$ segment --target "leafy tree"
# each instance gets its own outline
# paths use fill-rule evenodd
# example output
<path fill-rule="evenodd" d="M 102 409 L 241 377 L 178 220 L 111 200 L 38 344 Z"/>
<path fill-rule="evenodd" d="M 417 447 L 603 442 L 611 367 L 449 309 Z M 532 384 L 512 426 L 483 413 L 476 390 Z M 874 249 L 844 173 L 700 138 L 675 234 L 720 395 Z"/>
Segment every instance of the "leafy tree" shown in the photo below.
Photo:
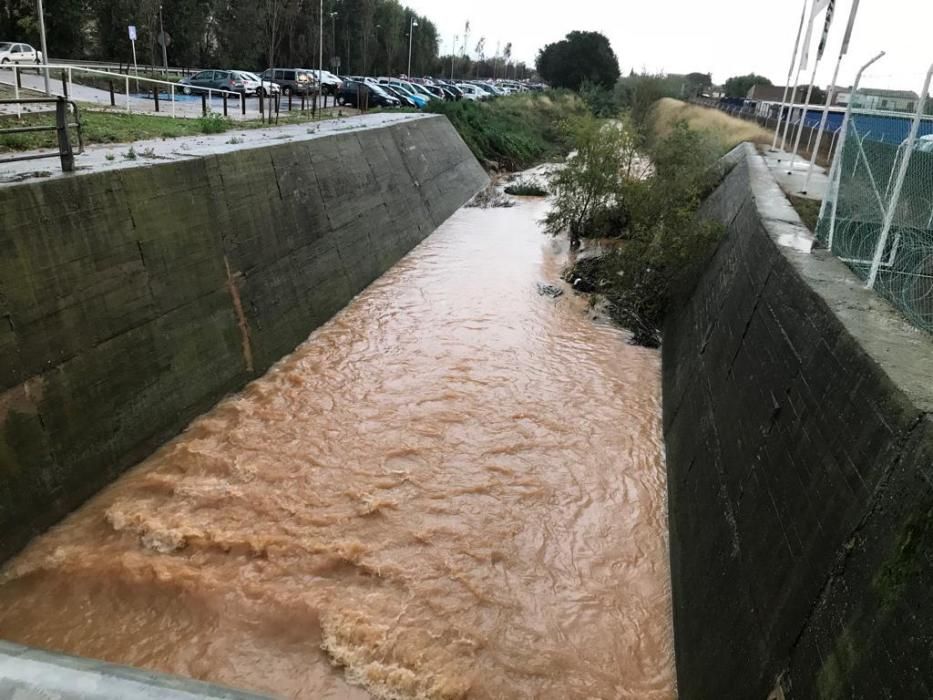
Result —
<path fill-rule="evenodd" d="M 618 60 L 608 40 L 602 33 L 575 31 L 568 34 L 564 40 L 547 45 L 540 51 L 536 61 L 537 70 L 541 77 L 553 86 L 577 90 L 586 82 L 611 88 L 620 77 Z"/>
<path fill-rule="evenodd" d="M 639 141 L 635 131 L 626 120 L 606 121 L 587 116 L 575 120 L 569 125 L 576 151 L 567 161 L 566 165 L 552 176 L 550 185 L 555 193 L 554 206 L 545 219 L 545 230 L 553 235 L 568 231 L 572 247 L 578 247 L 582 237 L 599 233 L 596 228 L 620 203 L 620 197 L 627 182 L 640 179 L 645 173 L 644 162 L 639 153 Z"/>
<path fill-rule="evenodd" d="M 772 86 L 772 82 L 766 77 L 752 73 L 745 75 L 732 77 L 727 80 L 724 86 L 727 97 L 744 98 L 752 87 L 756 85 Z"/>
<path fill-rule="evenodd" d="M 712 79 L 711 74 L 694 72 L 688 74 L 685 78 L 685 97 L 695 97 L 701 94 L 712 86 Z"/>

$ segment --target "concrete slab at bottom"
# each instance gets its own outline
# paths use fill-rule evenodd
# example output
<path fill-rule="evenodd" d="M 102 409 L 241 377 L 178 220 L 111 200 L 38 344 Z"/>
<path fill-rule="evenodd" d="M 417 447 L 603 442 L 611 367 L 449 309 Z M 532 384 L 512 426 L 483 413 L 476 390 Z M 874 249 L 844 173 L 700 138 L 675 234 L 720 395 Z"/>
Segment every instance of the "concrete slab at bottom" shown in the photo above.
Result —
<path fill-rule="evenodd" d="M 229 689 L 192 680 L 76 657 L 42 651 L 7 642 L 0 641 L 0 698 L 15 700 L 270 700 L 267 696 Z"/>

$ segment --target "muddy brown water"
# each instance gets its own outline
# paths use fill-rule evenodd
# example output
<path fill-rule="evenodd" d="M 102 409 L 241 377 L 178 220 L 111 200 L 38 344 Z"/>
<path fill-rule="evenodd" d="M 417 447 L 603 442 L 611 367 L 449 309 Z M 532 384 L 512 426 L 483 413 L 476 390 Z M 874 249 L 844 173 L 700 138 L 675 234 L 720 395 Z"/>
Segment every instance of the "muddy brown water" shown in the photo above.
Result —
<path fill-rule="evenodd" d="M 661 699 L 675 696 L 658 353 L 628 345 L 626 333 L 589 317 L 586 300 L 569 293 L 557 299 L 539 295 L 538 282 L 556 283 L 566 259 L 566 246 L 541 234 L 542 201 L 528 200 L 511 209 L 464 209 L 271 371 L 197 420 L 182 434 L 30 546 L 4 568 L 0 581 L 0 639 L 218 682 L 287 698 L 616 698 Z"/>

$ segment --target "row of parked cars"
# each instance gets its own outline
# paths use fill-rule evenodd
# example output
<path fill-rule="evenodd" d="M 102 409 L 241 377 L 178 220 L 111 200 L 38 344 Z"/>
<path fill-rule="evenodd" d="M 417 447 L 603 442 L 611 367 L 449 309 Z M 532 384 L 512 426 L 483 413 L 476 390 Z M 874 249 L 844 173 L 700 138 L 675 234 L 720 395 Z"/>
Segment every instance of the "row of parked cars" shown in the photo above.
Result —
<path fill-rule="evenodd" d="M 249 71 L 237 70 L 203 70 L 182 79 L 179 83 L 181 91 L 185 94 L 196 94 L 217 90 L 239 93 L 248 96 L 260 96 L 274 94 L 305 96 L 319 93 L 322 87 L 325 94 L 336 94 L 342 82 L 341 78 L 328 71 L 294 68 L 272 68 L 257 74 Z"/>
<path fill-rule="evenodd" d="M 432 78 L 404 78 L 351 76 L 345 78 L 337 93 L 337 103 L 353 107 L 406 107 L 423 109 L 432 101 L 450 101 L 463 100 L 474 101 L 487 100 L 509 94 L 543 88 L 543 86 L 532 85 L 515 81 L 460 81 Z"/>
<path fill-rule="evenodd" d="M 448 101 L 461 100 L 478 101 L 518 92 L 541 89 L 545 86 L 508 80 L 492 81 L 459 81 L 431 78 L 404 78 L 351 76 L 342 78 L 328 71 L 294 68 L 271 68 L 259 74 L 238 70 L 204 70 L 183 79 L 179 84 L 184 94 L 195 94 L 213 90 L 222 90 L 239 93 L 247 96 L 275 94 L 305 96 L 322 93 L 334 96 L 339 104 L 355 107 L 407 107 L 423 109 L 433 100 Z"/>

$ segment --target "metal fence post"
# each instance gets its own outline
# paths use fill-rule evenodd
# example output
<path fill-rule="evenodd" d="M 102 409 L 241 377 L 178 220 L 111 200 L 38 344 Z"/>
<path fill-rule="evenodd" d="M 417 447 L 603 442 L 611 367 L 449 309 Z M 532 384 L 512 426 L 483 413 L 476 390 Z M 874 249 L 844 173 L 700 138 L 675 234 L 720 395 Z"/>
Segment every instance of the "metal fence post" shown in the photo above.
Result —
<path fill-rule="evenodd" d="M 61 165 L 63 172 L 74 172 L 74 158 L 68 133 L 67 108 L 67 103 L 63 97 L 59 97 L 56 103 L 56 127 L 61 161 Z"/>
<path fill-rule="evenodd" d="M 62 69 L 61 74 L 61 80 L 62 84 L 63 94 L 66 99 L 69 97 L 68 83 L 66 80 L 66 71 Z"/>
<path fill-rule="evenodd" d="M 203 92 L 201 93 L 202 109 L 202 116 L 206 117 L 208 112 L 207 103 L 207 95 Z"/>
<path fill-rule="evenodd" d="M 933 77 L 933 65 L 931 65 L 926 75 L 918 106 L 906 144 L 906 151 L 901 161 L 892 193 L 885 214 L 884 222 L 874 254 L 872 265 L 866 287 L 870 289 L 874 288 L 884 252 L 891 229 L 911 158 L 914 145 L 917 139 L 921 120 L 924 113 L 931 81 Z"/>

